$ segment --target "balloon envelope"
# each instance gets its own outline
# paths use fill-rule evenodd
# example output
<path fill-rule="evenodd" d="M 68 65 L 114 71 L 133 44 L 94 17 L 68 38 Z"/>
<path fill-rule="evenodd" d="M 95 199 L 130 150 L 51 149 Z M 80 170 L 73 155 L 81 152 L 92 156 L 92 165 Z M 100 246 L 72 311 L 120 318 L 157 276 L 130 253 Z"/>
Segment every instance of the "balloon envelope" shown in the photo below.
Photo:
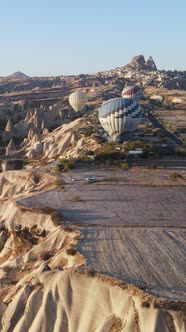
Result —
<path fill-rule="evenodd" d="M 99 120 L 102 126 L 108 134 L 113 140 L 118 142 L 122 142 L 129 138 L 134 130 L 136 129 L 141 121 L 142 117 L 142 111 L 141 107 L 134 99 L 124 98 L 120 98 L 110 99 L 102 105 L 99 109 Z"/>
<path fill-rule="evenodd" d="M 126 86 L 122 91 L 122 97 L 125 98 L 129 98 L 133 99 L 137 101 L 143 96 L 141 88 L 137 86 Z"/>
<path fill-rule="evenodd" d="M 84 107 L 85 106 L 88 99 L 87 96 L 87 94 L 81 91 L 75 91 L 77 92 L 73 92 L 69 97 L 69 102 L 70 104 L 76 112 L 81 111 Z"/>

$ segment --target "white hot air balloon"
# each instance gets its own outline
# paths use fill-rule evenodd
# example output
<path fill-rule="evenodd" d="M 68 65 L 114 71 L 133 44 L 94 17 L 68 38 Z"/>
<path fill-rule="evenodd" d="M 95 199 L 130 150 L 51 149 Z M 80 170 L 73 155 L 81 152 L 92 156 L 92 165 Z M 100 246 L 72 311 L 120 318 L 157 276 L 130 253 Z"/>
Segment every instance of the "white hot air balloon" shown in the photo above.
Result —
<path fill-rule="evenodd" d="M 109 100 L 102 105 L 99 109 L 99 120 L 102 126 L 108 134 L 113 140 L 118 142 L 122 142 L 126 140 L 130 137 L 132 133 L 138 126 L 142 119 L 142 111 L 141 107 L 135 100 L 128 98 L 115 98 Z"/>
<path fill-rule="evenodd" d="M 73 92 L 69 97 L 69 102 L 70 104 L 76 112 L 78 112 L 82 110 L 85 106 L 88 99 L 87 94 L 81 91 L 75 91 L 77 92 Z"/>

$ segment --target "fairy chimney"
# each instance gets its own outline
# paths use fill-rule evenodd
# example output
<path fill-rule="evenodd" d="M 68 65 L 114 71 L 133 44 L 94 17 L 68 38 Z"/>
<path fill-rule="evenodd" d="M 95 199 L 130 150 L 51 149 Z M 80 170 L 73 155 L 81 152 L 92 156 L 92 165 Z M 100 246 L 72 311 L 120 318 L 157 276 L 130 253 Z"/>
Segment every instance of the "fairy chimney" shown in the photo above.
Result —
<path fill-rule="evenodd" d="M 6 152 L 5 155 L 7 156 L 12 155 L 15 151 L 16 147 L 15 149 L 15 145 L 12 139 L 11 139 L 9 143 L 6 148 Z"/>
<path fill-rule="evenodd" d="M 3 134 L 3 138 L 2 136 L 3 141 L 7 142 L 11 140 L 13 137 L 14 132 L 13 131 L 13 126 L 10 119 L 9 119 L 5 128 L 5 130 Z"/>

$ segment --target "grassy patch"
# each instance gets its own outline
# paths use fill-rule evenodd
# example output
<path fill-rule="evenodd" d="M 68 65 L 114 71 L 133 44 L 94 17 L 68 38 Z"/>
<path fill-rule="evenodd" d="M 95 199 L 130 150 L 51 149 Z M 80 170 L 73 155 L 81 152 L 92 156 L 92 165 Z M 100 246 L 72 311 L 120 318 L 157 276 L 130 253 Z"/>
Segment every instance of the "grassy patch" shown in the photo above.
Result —
<path fill-rule="evenodd" d="M 175 171 L 173 172 L 171 172 L 168 177 L 168 178 L 172 180 L 183 179 L 183 176 Z"/>
<path fill-rule="evenodd" d="M 74 202 L 79 202 L 81 200 L 79 195 L 75 194 L 73 196 L 72 194 L 71 201 Z"/>

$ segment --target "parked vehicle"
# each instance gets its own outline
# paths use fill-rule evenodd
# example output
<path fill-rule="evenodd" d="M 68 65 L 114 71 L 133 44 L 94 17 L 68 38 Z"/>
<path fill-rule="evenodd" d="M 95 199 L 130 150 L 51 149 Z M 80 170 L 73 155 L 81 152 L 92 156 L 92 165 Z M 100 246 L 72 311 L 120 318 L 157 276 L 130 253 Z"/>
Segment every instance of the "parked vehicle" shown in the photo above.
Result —
<path fill-rule="evenodd" d="M 92 176 L 94 177 L 91 177 L 85 178 L 85 182 L 88 183 L 92 183 L 96 182 L 96 177 Z"/>

